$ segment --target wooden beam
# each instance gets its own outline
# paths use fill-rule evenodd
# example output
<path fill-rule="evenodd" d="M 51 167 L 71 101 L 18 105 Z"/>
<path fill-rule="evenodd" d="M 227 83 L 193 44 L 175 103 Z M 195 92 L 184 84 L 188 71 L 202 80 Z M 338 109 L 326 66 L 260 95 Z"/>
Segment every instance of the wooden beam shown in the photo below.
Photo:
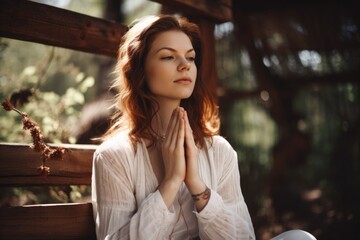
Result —
<path fill-rule="evenodd" d="M 16 1 L 8 0 L 2 0 L 0 3 L 0 37 L 4 37 L 21 40 L 39 43 L 92 53 L 106 55 L 112 57 L 116 57 L 121 38 L 127 30 L 126 26 L 121 24 L 97 18 L 66 10 L 34 2 L 21 0 Z"/>
<path fill-rule="evenodd" d="M 275 8 L 264 12 L 249 14 L 246 12 L 238 10 L 235 14 L 236 16 L 243 14 L 247 19 L 250 30 L 254 39 L 257 43 L 257 49 L 264 55 L 269 56 L 275 54 L 281 55 L 292 54 L 296 54 L 300 51 L 305 50 L 312 50 L 320 52 L 343 51 L 349 51 L 353 50 L 358 51 L 360 45 L 357 38 L 346 35 L 348 30 L 344 30 L 344 21 L 346 18 L 350 24 L 356 25 L 360 23 L 360 16 L 357 9 L 342 6 L 330 5 L 313 5 L 300 7 L 296 8 L 280 9 Z"/>
<path fill-rule="evenodd" d="M 221 102 L 220 106 L 227 103 L 227 101 L 235 101 L 252 98 L 260 97 L 261 90 L 256 88 L 257 89 L 251 90 L 240 90 L 228 89 L 218 88 L 217 91 L 219 99 L 220 103 Z"/>
<path fill-rule="evenodd" d="M 212 22 L 197 18 L 198 19 L 190 19 L 197 23 L 200 29 L 201 34 L 202 48 L 202 75 L 203 81 L 207 81 L 207 86 L 209 90 L 215 99 L 217 98 L 217 87 L 218 83 L 216 63 L 215 40 L 214 36 L 214 32 L 215 24 Z"/>
<path fill-rule="evenodd" d="M 95 228 L 91 203 L 85 203 L 81 204 L 58 204 L 40 205 L 16 207 L 0 207 L 0 239 L 59 239 L 96 239 Z"/>
<path fill-rule="evenodd" d="M 56 145 L 64 148 L 65 150 L 64 160 L 49 160 L 46 165 L 50 167 L 50 176 L 40 176 L 36 169 L 41 165 L 41 158 L 40 153 L 34 151 L 26 144 L 20 144 L 0 143 L 0 186 L 49 185 L 67 185 L 71 184 L 76 185 L 91 185 L 92 161 L 93 154 L 97 146 L 93 145 L 73 145 L 69 144 L 63 145 Z"/>
<path fill-rule="evenodd" d="M 255 13 L 262 12 L 270 10 L 298 9 L 303 7 L 307 7 L 317 5 L 321 5 L 325 7 L 329 5 L 335 5 L 341 7 L 341 6 L 352 7 L 356 9 L 357 5 L 356 6 L 357 2 L 352 0 L 305 0 L 307 1 L 301 0 L 291 0 L 293 1 L 285 0 L 273 0 L 269 1 L 259 0 L 244 1 L 238 0 L 234 0 L 239 7 L 243 13 Z"/>
<path fill-rule="evenodd" d="M 187 16 L 195 16 L 199 18 L 206 18 L 211 20 L 217 23 L 227 22 L 232 20 L 232 9 L 231 11 L 232 2 L 229 0 L 151 0 L 163 4 L 167 8 L 169 7 L 175 10 L 183 13 Z"/>
<path fill-rule="evenodd" d="M 322 84 L 326 85 L 335 84 L 340 84 L 349 83 L 360 84 L 359 76 L 360 72 L 359 68 L 354 70 L 352 70 L 341 72 L 325 74 L 321 75 L 311 74 L 299 76 L 294 74 L 293 76 L 281 77 L 283 76 L 275 76 L 274 78 L 282 83 L 286 83 L 288 85 L 299 88 L 314 84 L 320 85 Z"/>

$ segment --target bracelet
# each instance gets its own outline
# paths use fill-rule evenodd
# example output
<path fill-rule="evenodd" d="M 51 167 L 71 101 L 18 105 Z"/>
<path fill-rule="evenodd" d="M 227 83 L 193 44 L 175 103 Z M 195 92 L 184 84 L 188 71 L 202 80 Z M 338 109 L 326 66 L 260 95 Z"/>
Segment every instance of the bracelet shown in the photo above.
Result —
<path fill-rule="evenodd" d="M 202 192 L 198 194 L 195 194 L 191 195 L 191 196 L 194 201 L 198 201 L 198 200 L 202 199 L 206 200 L 209 199 L 211 194 L 211 190 L 206 186 L 206 189 Z"/>

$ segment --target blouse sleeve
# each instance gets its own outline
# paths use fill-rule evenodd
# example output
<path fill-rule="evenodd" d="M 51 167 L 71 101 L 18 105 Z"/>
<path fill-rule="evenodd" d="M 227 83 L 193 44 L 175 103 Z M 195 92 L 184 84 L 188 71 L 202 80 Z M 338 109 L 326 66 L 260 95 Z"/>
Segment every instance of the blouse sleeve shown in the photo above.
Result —
<path fill-rule="evenodd" d="M 221 143 L 216 145 L 214 151 L 214 158 L 216 169 L 220 170 L 217 173 L 218 183 L 216 191 L 212 190 L 210 198 L 204 209 L 199 213 L 194 212 L 197 216 L 199 224 L 199 231 L 201 239 L 231 239 L 244 240 L 255 239 L 255 236 L 253 227 L 247 206 L 244 200 L 240 186 L 240 175 L 238 165 L 238 161 L 236 153 L 227 141 L 224 138 Z"/>
<path fill-rule="evenodd" d="M 96 229 L 97 239 L 163 239 L 163 237 L 168 231 L 175 220 L 175 214 L 169 210 L 163 200 L 158 190 L 150 194 L 142 201 L 141 206 L 136 206 L 135 194 L 131 174 L 131 164 L 125 159 L 126 153 L 122 154 L 111 153 L 113 154 L 102 153 L 97 151 L 94 155 L 93 164 L 92 187 L 92 200 L 96 225 Z"/>

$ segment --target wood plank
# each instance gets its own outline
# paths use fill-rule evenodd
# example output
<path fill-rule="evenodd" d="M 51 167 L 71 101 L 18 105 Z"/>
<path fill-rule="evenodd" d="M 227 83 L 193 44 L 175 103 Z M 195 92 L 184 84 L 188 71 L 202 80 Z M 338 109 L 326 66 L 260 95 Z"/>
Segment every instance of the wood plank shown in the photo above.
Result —
<path fill-rule="evenodd" d="M 247 21 L 248 27 L 257 43 L 257 48 L 263 55 L 270 56 L 274 54 L 286 55 L 287 54 L 296 54 L 303 50 L 312 50 L 320 52 L 343 51 L 359 50 L 359 42 L 357 38 L 353 37 L 345 37 L 344 24 L 345 20 L 354 25 L 359 25 L 360 19 L 359 11 L 355 8 L 334 5 L 330 4 L 318 5 L 300 6 L 296 8 L 272 8 L 264 12 L 249 13 L 240 7 L 241 3 L 236 1 L 236 10 L 235 8 L 236 15 L 243 15 Z"/>
<path fill-rule="evenodd" d="M 331 5 L 344 6 L 353 8 L 358 9 L 357 5 L 357 1 L 349 0 L 321 0 L 301 1 L 273 0 L 270 1 L 258 0 L 245 1 L 241 0 L 233 0 L 239 7 L 236 9 L 240 9 L 244 13 L 254 13 L 272 10 L 277 9 L 275 10 L 294 9 L 298 9 L 302 7 L 314 6 L 315 5 L 320 5 L 324 7 Z"/>
<path fill-rule="evenodd" d="M 118 47 L 122 36 L 127 31 L 127 27 L 121 24 L 105 20 L 62 9 L 30 1 L 18 0 L 20 1 L 2 0 L 0 3 L 0 37 L 4 37 L 50 45 L 92 53 L 106 55 L 112 57 L 116 57 L 118 51 Z"/>
<path fill-rule="evenodd" d="M 295 74 L 290 76 L 282 76 L 276 75 L 275 78 L 280 82 L 286 83 L 291 86 L 301 88 L 314 84 L 319 85 L 323 84 L 327 86 L 331 84 L 358 83 L 359 85 L 360 81 L 359 77 L 360 73 L 360 69 L 356 69 L 352 70 L 348 70 L 340 72 L 334 72 L 326 74 L 320 75 L 314 74 L 316 73 L 304 75 L 299 76 Z"/>
<path fill-rule="evenodd" d="M 217 89 L 218 83 L 216 61 L 215 40 L 214 36 L 214 32 L 215 24 L 211 22 L 201 19 L 195 20 L 199 26 L 201 32 L 202 48 L 202 76 L 203 80 L 207 82 L 207 86 L 214 98 L 217 99 Z"/>
<path fill-rule="evenodd" d="M 50 145 L 53 146 L 60 146 L 66 149 L 63 160 L 50 160 L 47 165 L 49 166 L 51 171 L 49 176 L 40 176 L 36 169 L 41 165 L 41 158 L 40 153 L 36 152 L 29 148 L 29 144 L 22 144 L 0 143 L 0 186 L 19 185 L 66 185 L 68 184 L 91 185 L 92 160 L 93 154 L 97 146 L 93 145 L 64 144 L 60 145 Z"/>
<path fill-rule="evenodd" d="M 39 205 L 16 207 L 0 207 L 0 239 L 6 240 L 7 239 L 54 239 L 96 239 L 95 228 L 91 203 L 84 203 L 80 204 L 61 204 Z"/>
<path fill-rule="evenodd" d="M 187 16 L 195 16 L 199 18 L 205 18 L 210 19 L 217 23 L 227 22 L 232 20 L 232 15 L 231 2 L 223 0 L 151 0 L 163 4 L 166 8 L 170 7 L 178 11 L 182 12 Z"/>
<path fill-rule="evenodd" d="M 220 3 L 224 5 L 229 7 L 230 9 L 232 6 L 232 0 L 218 0 Z"/>

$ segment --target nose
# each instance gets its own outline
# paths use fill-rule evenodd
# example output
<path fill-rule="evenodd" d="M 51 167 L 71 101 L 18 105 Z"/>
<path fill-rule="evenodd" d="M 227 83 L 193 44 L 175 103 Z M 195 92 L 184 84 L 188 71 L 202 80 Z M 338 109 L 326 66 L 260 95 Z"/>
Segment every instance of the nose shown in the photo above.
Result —
<path fill-rule="evenodd" d="M 177 71 L 186 71 L 190 70 L 190 65 L 189 61 L 186 60 L 188 59 L 182 59 L 179 64 L 177 69 L 179 70 Z"/>

